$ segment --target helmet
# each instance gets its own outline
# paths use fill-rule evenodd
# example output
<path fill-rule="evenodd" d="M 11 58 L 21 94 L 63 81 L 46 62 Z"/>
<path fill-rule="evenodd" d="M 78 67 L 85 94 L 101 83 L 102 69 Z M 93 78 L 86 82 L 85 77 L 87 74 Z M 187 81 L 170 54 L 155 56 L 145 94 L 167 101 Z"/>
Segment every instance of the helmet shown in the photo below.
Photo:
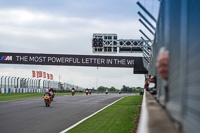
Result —
<path fill-rule="evenodd" d="M 46 93 L 49 93 L 49 91 L 46 91 Z"/>

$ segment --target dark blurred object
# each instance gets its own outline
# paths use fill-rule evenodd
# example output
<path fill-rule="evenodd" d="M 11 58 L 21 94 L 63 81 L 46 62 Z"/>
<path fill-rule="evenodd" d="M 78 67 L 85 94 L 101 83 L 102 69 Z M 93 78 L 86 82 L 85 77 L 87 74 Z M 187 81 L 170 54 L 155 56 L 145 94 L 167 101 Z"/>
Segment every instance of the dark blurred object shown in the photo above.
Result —
<path fill-rule="evenodd" d="M 148 82 L 149 80 L 149 92 L 154 95 L 157 93 L 156 82 L 156 76 L 152 76 L 152 78 L 149 78 Z"/>

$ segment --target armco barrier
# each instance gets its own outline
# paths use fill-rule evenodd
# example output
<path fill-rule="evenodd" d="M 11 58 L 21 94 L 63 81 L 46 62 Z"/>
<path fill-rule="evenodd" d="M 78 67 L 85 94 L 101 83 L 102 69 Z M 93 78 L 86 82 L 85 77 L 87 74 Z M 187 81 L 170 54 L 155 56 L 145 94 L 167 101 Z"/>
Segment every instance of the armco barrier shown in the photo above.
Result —
<path fill-rule="evenodd" d="M 23 88 L 0 88 L 0 92 L 3 93 L 41 93 L 46 91 L 46 89 L 37 89 Z"/>
<path fill-rule="evenodd" d="M 6 88 L 1 88 L 1 93 L 8 93 L 8 89 Z"/>
<path fill-rule="evenodd" d="M 4 88 L 1 88 L 1 93 L 4 93 Z"/>

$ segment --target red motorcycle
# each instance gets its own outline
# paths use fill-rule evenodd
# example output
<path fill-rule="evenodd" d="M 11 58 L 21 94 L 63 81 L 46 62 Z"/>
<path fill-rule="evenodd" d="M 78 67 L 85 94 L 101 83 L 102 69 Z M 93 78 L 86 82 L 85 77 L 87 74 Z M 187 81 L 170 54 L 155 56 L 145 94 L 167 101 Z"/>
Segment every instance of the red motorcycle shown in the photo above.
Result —
<path fill-rule="evenodd" d="M 89 92 L 90 96 L 92 92 L 90 89 Z"/>

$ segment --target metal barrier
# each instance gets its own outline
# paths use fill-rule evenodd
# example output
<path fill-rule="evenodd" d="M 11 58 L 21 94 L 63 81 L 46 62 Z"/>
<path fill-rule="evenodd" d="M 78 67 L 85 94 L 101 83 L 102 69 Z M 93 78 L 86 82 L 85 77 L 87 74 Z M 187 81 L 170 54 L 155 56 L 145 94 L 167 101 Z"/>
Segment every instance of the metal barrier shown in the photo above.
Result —
<path fill-rule="evenodd" d="M 36 89 L 22 88 L 0 88 L 0 92 L 3 93 L 42 93 L 46 91 L 46 89 Z"/>
<path fill-rule="evenodd" d="M 3 88 L 3 92 L 7 92 L 7 93 L 12 91 L 11 90 L 9 89 L 20 88 L 37 89 L 45 89 L 45 90 L 50 88 L 51 87 L 56 90 L 71 90 L 73 88 L 78 91 L 83 91 L 84 89 L 84 88 L 74 85 L 67 83 L 63 83 L 55 81 L 47 80 L 36 79 L 26 78 L 17 77 L 5 76 L 0 76 L 0 88 Z M 19 92 L 23 90 L 18 90 L 17 92 Z M 13 91 L 11 92 L 15 92 L 16 91 Z"/>
<path fill-rule="evenodd" d="M 154 41 L 152 45 L 153 49 L 151 61 L 149 65 L 149 75 L 157 76 L 157 93 L 156 97 L 159 102 L 164 106 L 171 116 L 177 123 L 181 132 L 186 133 L 192 132 L 193 133 L 198 133 L 200 130 L 200 93 L 199 85 L 200 87 L 200 77 L 199 79 L 200 71 L 200 62 L 199 60 L 200 56 L 199 52 L 200 46 L 200 25 L 199 27 L 200 17 L 199 13 L 200 11 L 200 0 L 160 0 L 160 7 L 159 16 L 157 22 L 157 27 L 155 36 Z M 157 72 L 157 69 L 155 65 L 158 54 L 158 52 L 161 47 L 165 47 L 169 52 L 169 70 L 168 89 L 164 88 L 165 81 L 162 80 Z"/>

